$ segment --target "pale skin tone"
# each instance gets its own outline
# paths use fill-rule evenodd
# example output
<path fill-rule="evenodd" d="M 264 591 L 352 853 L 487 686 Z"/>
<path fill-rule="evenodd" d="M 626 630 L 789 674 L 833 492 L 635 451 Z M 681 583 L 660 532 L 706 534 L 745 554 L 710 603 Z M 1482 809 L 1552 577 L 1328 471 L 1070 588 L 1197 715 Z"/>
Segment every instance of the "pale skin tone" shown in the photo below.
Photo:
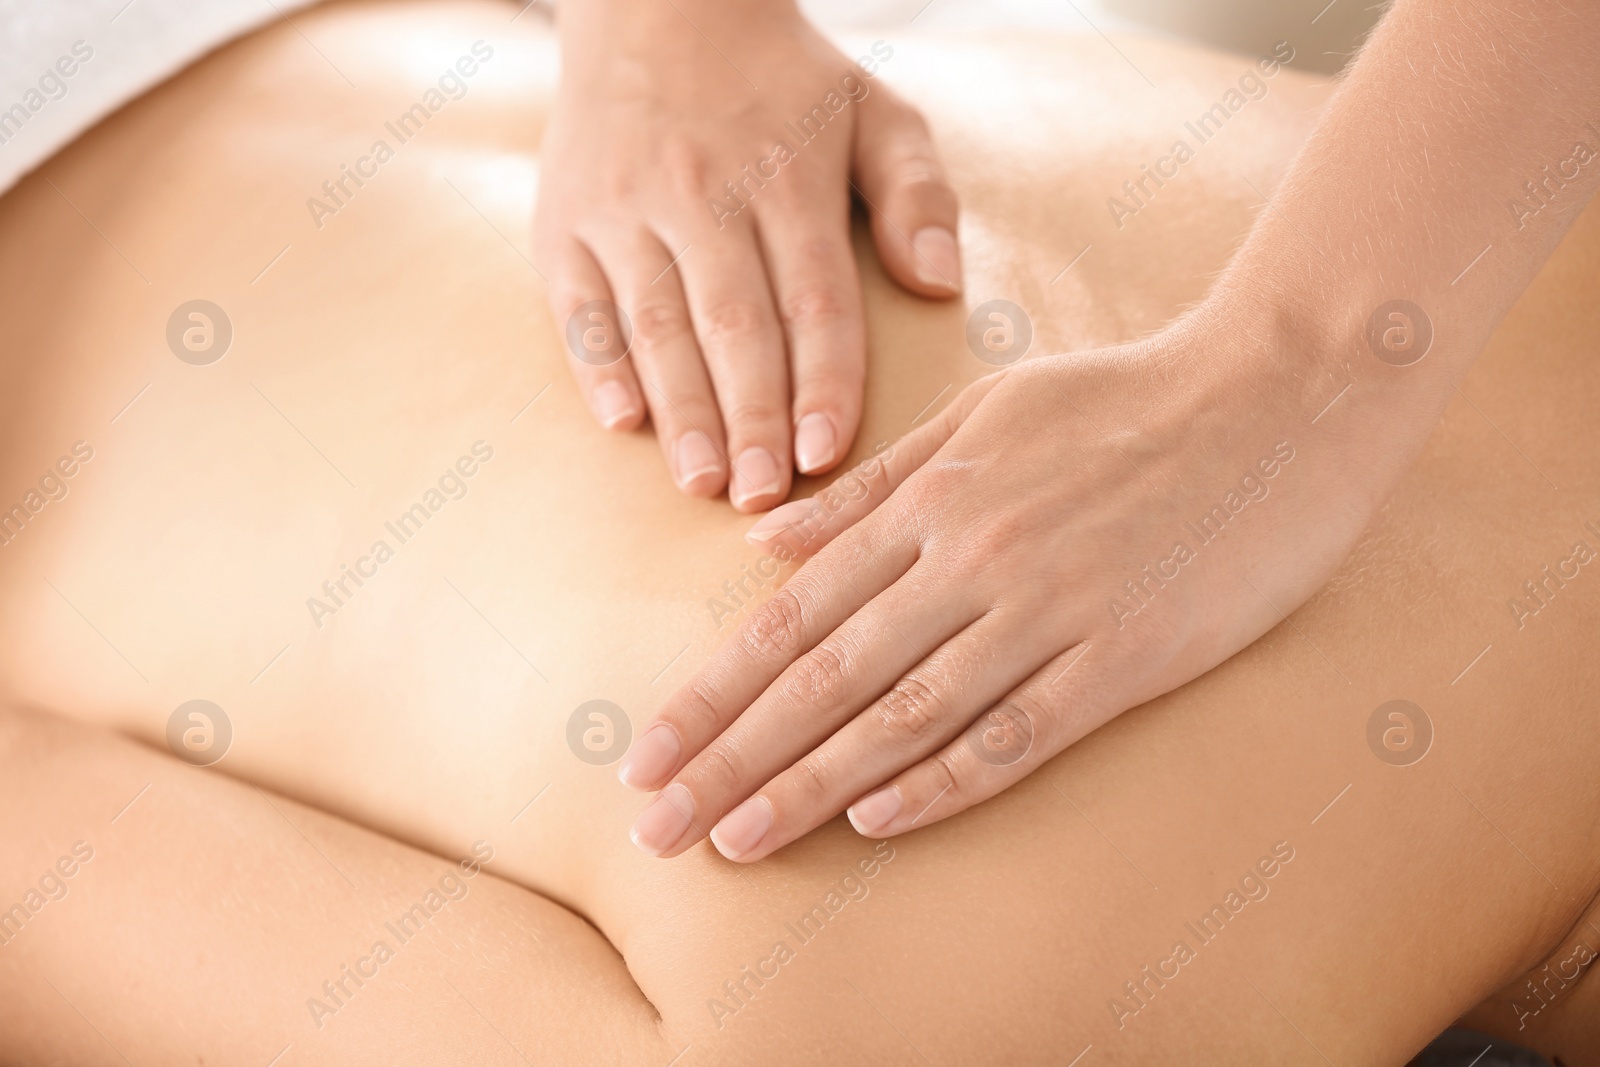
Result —
<path fill-rule="evenodd" d="M 1202 674 L 1278 623 L 1328 578 L 1405 471 L 1489 334 L 1593 193 L 1600 169 L 1573 152 L 1600 113 L 1600 20 L 1548 3 L 1443 5 L 1409 0 L 1387 14 L 1236 258 L 1200 307 L 1150 340 L 1085 355 L 1039 358 L 977 383 L 934 421 L 900 442 L 860 499 L 792 502 L 753 526 L 751 538 L 813 557 L 661 711 L 619 768 L 624 783 L 662 793 L 633 826 L 633 841 L 652 855 L 677 856 L 706 834 L 728 859 L 756 861 L 847 809 L 858 832 L 880 838 L 940 820 L 998 793 L 1115 715 Z M 1216 542 L 1190 526 L 1222 501 L 1231 536 Z M 1433 334 L 1423 359 L 1405 364 L 1423 329 Z M 1380 308 L 1398 298 L 1424 309 L 1417 312 Z M 1303 426 L 1292 441 L 1272 427 Z"/>
<path fill-rule="evenodd" d="M 549 95 L 519 77 L 474 85 L 475 122 L 434 126 L 385 172 L 386 186 L 252 285 L 266 237 L 259 211 L 300 209 L 309 164 L 339 155 L 350 131 L 416 93 L 415 42 L 492 41 L 497 62 L 547 74 L 537 24 L 496 3 L 330 4 L 295 20 L 358 84 L 354 93 L 285 22 L 217 53 L 102 124 L 0 202 L 0 271 L 16 313 L 0 321 L 1 483 L 12 500 L 80 433 L 97 455 L 0 555 L 0 677 L 20 702 L 140 737 L 142 745 L 0 708 L 0 909 L 14 905 L 80 839 L 96 854 L 0 952 L 0 1032 L 18 1063 L 257 1063 L 361 1063 L 880 1064 L 1013 1063 L 1096 1063 L 1399 1064 L 1477 1002 L 1473 1023 L 1576 1065 L 1595 1060 L 1592 976 L 1542 1008 L 1522 975 L 1572 958 L 1600 883 L 1594 717 L 1600 590 L 1588 568 L 1520 631 L 1503 600 L 1600 518 L 1593 283 L 1600 274 L 1600 215 L 1581 220 L 1496 334 L 1420 458 L 1333 584 L 1273 632 L 1201 679 L 1116 720 L 991 802 L 891 842 L 865 841 L 841 818 L 753 866 L 728 863 L 706 842 L 671 864 L 654 862 L 625 838 L 641 799 L 568 746 L 573 706 L 601 694 L 639 718 L 720 643 L 704 597 L 755 554 L 728 505 L 686 499 L 660 474 L 653 440 L 596 431 L 561 362 L 560 331 L 518 302 L 531 273 L 504 242 L 529 198 L 489 198 L 511 161 L 530 168 Z M 1171 107 L 1122 97 L 1104 112 L 1031 126 L 1026 156 L 1004 160 L 991 118 L 1019 101 L 986 73 L 1001 55 L 1035 102 L 1137 79 L 1114 51 L 1088 36 L 908 42 L 896 75 L 936 120 L 973 226 L 968 284 L 992 292 L 1016 263 L 1048 279 L 1082 246 L 1064 211 L 1093 223 L 1106 191 L 1168 144 Z M 1093 350 L 1154 328 L 1200 297 L 1252 216 L 1239 177 L 1273 190 L 1325 96 L 1287 70 L 1188 182 L 1199 211 L 1162 205 L 1119 235 L 1121 258 L 1087 256 L 1063 286 L 1051 346 Z M 948 381 L 956 393 L 987 370 L 964 346 L 962 309 L 910 300 L 878 270 L 865 232 L 856 235 L 874 344 L 862 441 L 892 440 Z M 303 596 L 437 476 L 481 426 L 496 458 L 322 629 L 307 619 Z M 372 943 L 483 839 L 494 860 L 331 1019 L 307 1009 Z M 160 338 L 174 302 L 219 283 L 237 330 L 237 349 L 207 368 L 178 361 Z M 723 986 L 767 966 L 775 942 L 868 855 L 896 854 L 753 1000 Z M 236 727 L 231 751 L 208 771 L 180 765 L 166 750 L 173 706 L 196 695 L 218 701 Z M 1420 763 L 1394 767 L 1370 751 L 1365 729 L 1377 701 L 1414 698 L 1438 723 L 1436 746 Z M 1182 932 L 1278 840 L 1296 853 L 1213 945 Z M 1129 55 L 1208 87 L 1237 78 L 1239 58 L 1128 40 Z M 1201 954 L 1131 1017 L 1124 981 L 1147 982 L 1181 936 Z M 352 491 L 261 396 L 268 396 L 367 491 Z M 1315 446 L 1290 432 L 1299 454 L 1272 483 L 1271 508 Z M 482 300 L 437 300 L 439 263 Z M 152 280 L 148 285 L 60 195 L 71 197 Z M 485 342 L 452 359 L 436 340 L 471 335 Z M 1318 429 L 1373 384 L 1366 373 Z M 448 224 L 413 225 L 420 206 Z"/>
<path fill-rule="evenodd" d="M 650 418 L 673 482 L 692 496 L 723 494 L 742 512 L 765 511 L 788 497 L 794 470 L 814 475 L 834 468 L 849 450 L 860 422 L 865 352 L 860 284 L 848 236 L 852 195 L 871 215 L 878 252 L 890 274 L 911 292 L 939 301 L 960 291 L 956 204 L 922 117 L 874 77 L 894 50 L 882 41 L 861 57 L 845 56 L 816 33 L 790 3 L 765 0 L 587 0 L 560 7 L 563 77 L 543 150 L 544 174 L 534 226 L 534 250 L 550 282 L 548 298 L 558 324 L 566 326 L 571 367 L 594 417 L 609 430 L 631 431 Z"/>

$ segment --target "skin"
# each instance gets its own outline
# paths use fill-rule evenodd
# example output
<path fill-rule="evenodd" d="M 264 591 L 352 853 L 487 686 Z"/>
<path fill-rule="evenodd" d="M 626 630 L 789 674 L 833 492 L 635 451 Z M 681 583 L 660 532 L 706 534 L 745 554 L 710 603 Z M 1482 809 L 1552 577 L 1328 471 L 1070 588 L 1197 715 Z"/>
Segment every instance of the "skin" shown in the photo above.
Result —
<path fill-rule="evenodd" d="M 739 511 L 764 511 L 788 497 L 794 468 L 811 475 L 833 469 L 845 456 L 859 428 L 865 353 L 860 287 L 849 239 L 852 190 L 870 213 L 877 249 L 890 274 L 915 294 L 945 300 L 961 289 L 956 203 L 923 118 L 876 77 L 894 55 L 887 41 L 848 58 L 816 32 L 791 3 L 769 0 L 586 0 L 559 6 L 563 74 L 542 152 L 544 169 L 534 226 L 534 246 L 555 320 L 569 324 L 570 367 L 597 420 L 608 429 L 631 432 L 650 416 L 672 479 L 691 496 L 727 494 Z"/>
<path fill-rule="evenodd" d="M 1410 0 L 1390 9 L 1227 270 L 1197 309 L 1141 343 L 1029 360 L 971 387 L 938 418 L 900 442 L 866 492 L 838 502 L 795 501 L 753 526 L 750 535 L 814 557 L 663 708 L 618 772 L 628 785 L 662 792 L 631 832 L 649 854 L 676 856 L 706 833 L 729 859 L 756 861 L 848 809 L 857 830 L 882 838 L 946 817 L 996 795 L 1117 714 L 1204 673 L 1278 623 L 1328 580 L 1404 473 L 1493 329 L 1600 184 L 1600 168 L 1569 158 L 1600 112 L 1600 21 L 1555 2 L 1447 4 Z M 1397 296 L 1420 306 L 1434 340 L 1423 358 L 1376 359 L 1368 325 Z M 1215 546 L 1193 526 L 1231 491 L 1238 535 Z M 1268 518 L 1247 510 L 1286 455 L 1296 465 Z M 1551 179 L 1548 209 L 1528 191 L 1560 159 L 1571 173 Z M 1339 398 L 1345 410 L 1287 438 L 1280 426 L 1313 418 Z M 1404 347 L 1417 323 L 1385 318 L 1382 336 Z"/>
<path fill-rule="evenodd" d="M 224 49 L 115 115 L 0 200 L 0 500 L 19 500 L 77 439 L 96 452 L 0 552 L 0 908 L 16 903 L 79 839 L 97 855 L 0 950 L 0 1058 L 32 1063 L 350 1063 L 917 1064 L 1099 1063 L 1400 1064 L 1461 1015 L 1575 1065 L 1595 1059 L 1593 976 L 1570 982 L 1519 1032 L 1523 976 L 1587 943 L 1600 876 L 1595 571 L 1556 584 L 1543 576 L 1600 517 L 1595 337 L 1600 215 L 1582 218 L 1488 344 L 1413 467 L 1332 581 L 1282 625 L 1203 677 L 1110 722 L 989 803 L 884 843 L 863 838 L 841 817 L 756 864 L 732 864 L 703 841 L 673 863 L 657 863 L 626 840 L 641 800 L 611 773 L 621 737 L 568 740 L 575 711 L 603 698 L 636 728 L 779 584 L 728 502 L 687 498 L 660 476 L 654 439 L 599 432 L 564 366 L 560 325 L 524 296 L 538 278 L 503 237 L 525 223 L 555 71 L 553 39 L 499 3 L 333 4 Z M 1033 306 L 1042 349 L 1094 351 L 1151 333 L 1199 298 L 1257 209 L 1240 180 L 1273 189 L 1326 99 L 1326 87 L 1287 72 L 1124 231 L 1108 228 L 1105 195 L 1167 149 L 1183 115 L 1237 81 L 1244 61 L 1135 38 L 1117 44 L 1174 93 L 1144 95 L 1120 54 L 1089 36 L 899 39 L 900 89 L 928 108 L 972 224 L 968 284 Z M 963 309 L 914 299 L 885 276 L 857 231 L 872 350 L 856 467 L 991 369 L 966 347 Z M 304 199 L 478 38 L 495 47 L 466 97 L 447 106 L 320 230 Z M 495 850 L 470 889 L 319 1029 L 306 1003 L 482 840 Z M 495 454 L 319 626 L 306 603 L 481 438 Z M 1164 987 L 1141 973 L 1280 843 L 1295 857 Z M 232 746 L 209 771 L 178 764 L 167 745 L 173 711 L 196 697 L 217 703 L 233 726 Z M 207 366 L 177 359 L 165 335 L 174 308 L 198 295 L 218 302 L 235 326 L 232 348 Z M 1374 710 L 1395 697 L 1415 701 L 1435 728 L 1424 758 L 1399 767 L 1367 735 Z M 797 945 L 777 980 L 728 994 L 784 937 Z M 834 893 L 839 910 L 803 945 L 787 929 Z M 1506 605 L 1534 578 L 1551 584 L 1520 626 Z M 1290 488 L 1299 456 L 1275 480 L 1262 515 Z M 989 76 L 1002 62 L 1036 97 Z"/>

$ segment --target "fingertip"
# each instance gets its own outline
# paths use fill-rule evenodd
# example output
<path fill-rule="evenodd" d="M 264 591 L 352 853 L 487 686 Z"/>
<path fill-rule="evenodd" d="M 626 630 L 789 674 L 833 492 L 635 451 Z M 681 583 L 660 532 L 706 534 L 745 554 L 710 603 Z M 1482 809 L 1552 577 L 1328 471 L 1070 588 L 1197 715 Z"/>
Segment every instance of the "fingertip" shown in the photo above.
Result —
<path fill-rule="evenodd" d="M 681 852 L 680 845 L 692 826 L 695 812 L 694 798 L 682 784 L 674 783 L 662 791 L 638 817 L 629 832 L 630 841 L 642 851 L 655 858 L 668 858 Z"/>
<path fill-rule="evenodd" d="M 856 161 L 863 195 L 872 213 L 873 233 L 882 263 L 893 278 L 910 291 L 929 298 L 948 298 L 962 291 L 960 254 L 958 239 L 959 199 L 946 179 L 926 124 L 913 109 L 887 97 L 884 104 L 864 115 L 861 147 Z"/>
<path fill-rule="evenodd" d="M 709 835 L 713 845 L 724 858 L 736 862 L 751 862 L 765 855 L 765 850 L 758 853 L 776 820 L 772 804 L 763 796 L 758 795 L 749 799 L 720 820 Z"/>
<path fill-rule="evenodd" d="M 858 833 L 867 837 L 887 836 L 884 831 L 900 812 L 904 804 L 903 796 L 897 784 L 877 791 L 858 801 L 847 809 L 847 817 Z"/>
<path fill-rule="evenodd" d="M 755 545 L 763 545 L 814 517 L 821 508 L 813 497 L 789 502 L 776 508 L 753 525 L 745 534 L 746 541 Z"/>
<path fill-rule="evenodd" d="M 719 494 L 727 483 L 727 472 L 722 456 L 706 434 L 698 430 L 690 430 L 679 437 L 673 447 L 673 476 L 680 489 L 690 496 L 707 497 Z"/>
<path fill-rule="evenodd" d="M 595 417 L 602 427 L 608 431 L 625 432 L 637 429 L 644 419 L 644 406 L 638 397 L 623 382 L 613 379 L 609 379 L 597 385 L 589 397 L 590 407 Z"/>
<path fill-rule="evenodd" d="M 765 447 L 752 446 L 742 450 L 734 460 L 730 488 L 730 500 L 738 511 L 749 513 L 765 510 L 776 504 L 786 494 L 788 478 L 773 453 Z"/>
<path fill-rule="evenodd" d="M 911 242 L 913 255 L 912 269 L 918 282 L 932 295 L 952 297 L 961 292 L 961 262 L 958 242 L 953 232 L 942 226 L 927 226 L 917 231 Z"/>
<path fill-rule="evenodd" d="M 718 471 L 708 471 L 679 483 L 679 489 L 687 496 L 699 499 L 708 499 L 720 496 L 727 487 L 726 473 Z"/>
<path fill-rule="evenodd" d="M 797 420 L 794 443 L 797 468 L 804 474 L 820 473 L 834 466 L 840 456 L 839 437 L 834 419 L 824 412 L 810 412 Z"/>
<path fill-rule="evenodd" d="M 659 788 L 675 768 L 682 750 L 681 741 L 677 732 L 668 722 L 658 722 L 645 731 L 624 755 L 617 772 L 620 781 L 632 789 L 643 791 Z"/>

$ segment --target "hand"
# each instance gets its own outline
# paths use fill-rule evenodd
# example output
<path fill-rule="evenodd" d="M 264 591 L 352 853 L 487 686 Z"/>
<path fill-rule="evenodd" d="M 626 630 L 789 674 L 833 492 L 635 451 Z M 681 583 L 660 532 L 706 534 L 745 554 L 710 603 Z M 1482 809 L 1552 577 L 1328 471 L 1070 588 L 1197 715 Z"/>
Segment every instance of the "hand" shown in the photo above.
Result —
<path fill-rule="evenodd" d="M 676 856 L 706 833 L 730 860 L 757 860 L 847 809 L 859 833 L 883 838 L 938 821 L 1001 791 L 1110 718 L 1200 675 L 1282 620 L 1337 567 L 1376 504 L 1339 485 L 1339 464 L 1317 460 L 1295 376 L 1271 370 L 1233 339 L 1252 330 L 1185 327 L 1140 344 L 1031 361 L 974 383 L 947 410 L 862 469 L 844 491 L 784 505 L 751 529 L 751 539 L 814 555 L 659 712 L 619 767 L 620 778 L 638 789 L 666 788 L 634 825 L 634 841 L 651 854 Z"/>
<path fill-rule="evenodd" d="M 864 372 L 864 330 L 859 281 L 849 233 L 852 182 L 868 205 L 878 251 L 889 273 L 914 293 L 943 299 L 959 291 L 961 271 L 955 237 L 957 209 L 922 118 L 870 74 L 892 58 L 892 48 L 880 41 L 859 67 L 822 39 L 790 5 L 750 0 L 637 5 L 625 0 L 579 0 L 561 7 L 564 74 L 548 132 L 534 230 L 534 251 L 549 282 L 548 299 L 568 339 L 570 365 L 595 417 L 608 429 L 633 430 L 650 414 L 672 475 L 683 492 L 706 497 L 727 489 L 736 508 L 763 511 L 788 496 L 794 465 L 807 474 L 830 470 L 846 454 L 859 425 Z M 613 300 L 631 325 L 631 340 L 615 320 Z"/>

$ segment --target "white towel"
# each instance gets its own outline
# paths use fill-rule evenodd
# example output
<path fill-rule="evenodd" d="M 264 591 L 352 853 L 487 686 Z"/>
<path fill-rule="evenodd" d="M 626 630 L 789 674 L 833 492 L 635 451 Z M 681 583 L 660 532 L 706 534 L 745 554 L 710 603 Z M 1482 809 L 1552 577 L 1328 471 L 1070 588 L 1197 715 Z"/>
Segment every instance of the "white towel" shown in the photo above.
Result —
<path fill-rule="evenodd" d="M 106 115 L 219 46 L 266 23 L 287 17 L 316 0 L 0 0 L 0 193 Z"/>

